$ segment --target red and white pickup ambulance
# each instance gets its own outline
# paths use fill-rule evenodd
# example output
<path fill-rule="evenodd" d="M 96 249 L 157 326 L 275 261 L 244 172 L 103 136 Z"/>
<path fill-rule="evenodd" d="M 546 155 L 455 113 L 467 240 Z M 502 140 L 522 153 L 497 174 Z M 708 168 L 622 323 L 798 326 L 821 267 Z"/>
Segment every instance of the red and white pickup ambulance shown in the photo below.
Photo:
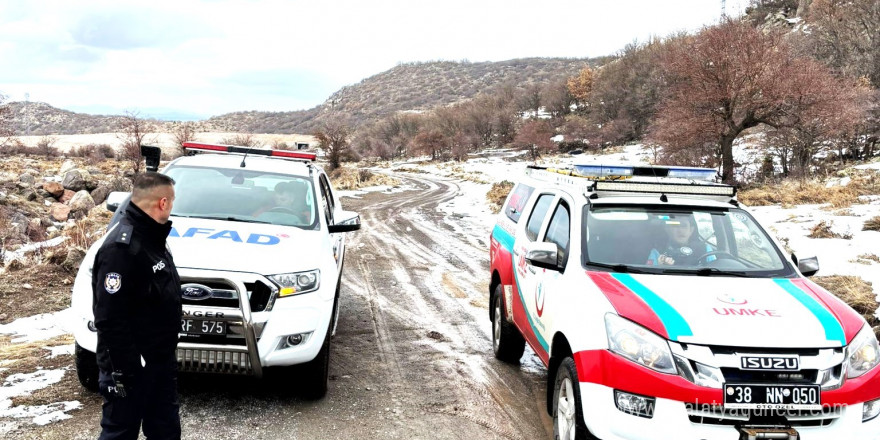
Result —
<path fill-rule="evenodd" d="M 715 170 L 677 167 L 575 165 L 563 170 L 529 167 L 509 195 L 491 235 L 490 314 L 495 355 L 504 361 L 519 362 L 527 342 L 548 369 L 547 409 L 553 417 L 556 439 L 805 439 L 880 439 L 880 351 L 874 332 L 856 311 L 805 277 L 818 271 L 818 260 L 786 255 L 781 247 L 735 199 L 735 187 L 714 183 Z"/>

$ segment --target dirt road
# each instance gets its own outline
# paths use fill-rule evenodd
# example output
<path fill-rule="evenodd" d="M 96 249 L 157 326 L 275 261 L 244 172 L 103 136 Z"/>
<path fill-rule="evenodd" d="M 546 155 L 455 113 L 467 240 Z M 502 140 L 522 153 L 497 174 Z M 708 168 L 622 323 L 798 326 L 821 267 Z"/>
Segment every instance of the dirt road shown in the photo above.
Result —
<path fill-rule="evenodd" d="M 446 215 L 437 208 L 461 191 L 455 181 L 407 175 L 399 178 L 415 189 L 392 194 L 371 192 L 360 199 L 343 198 L 345 208 L 360 212 L 364 228 L 349 236 L 343 276 L 340 318 L 331 350 L 330 389 L 326 398 L 316 402 L 306 401 L 278 386 L 279 377 L 265 380 L 211 376 L 183 376 L 180 385 L 184 439 L 551 439 L 552 429 L 544 408 L 546 373 L 529 350 L 520 366 L 505 365 L 492 357 L 488 312 L 488 230 L 468 215 Z M 70 413 L 74 418 L 43 427 L 25 426 L 15 436 L 22 438 L 97 438 L 100 408 L 92 398 L 82 409 Z"/>

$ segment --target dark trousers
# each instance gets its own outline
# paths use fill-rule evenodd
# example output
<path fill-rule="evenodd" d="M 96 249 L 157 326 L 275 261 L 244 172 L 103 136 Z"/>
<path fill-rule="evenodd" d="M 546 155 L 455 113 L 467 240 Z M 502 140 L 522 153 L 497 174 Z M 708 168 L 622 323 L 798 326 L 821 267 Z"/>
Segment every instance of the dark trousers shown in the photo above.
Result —
<path fill-rule="evenodd" d="M 101 423 L 102 431 L 98 440 L 136 440 L 142 425 L 144 434 L 148 440 L 179 440 L 181 436 L 177 387 L 177 374 L 176 367 L 155 368 L 145 367 L 131 383 L 124 383 L 127 394 L 125 398 L 108 394 L 108 386 L 114 386 L 111 374 L 100 370 L 99 379 L 100 392 L 104 398 Z"/>

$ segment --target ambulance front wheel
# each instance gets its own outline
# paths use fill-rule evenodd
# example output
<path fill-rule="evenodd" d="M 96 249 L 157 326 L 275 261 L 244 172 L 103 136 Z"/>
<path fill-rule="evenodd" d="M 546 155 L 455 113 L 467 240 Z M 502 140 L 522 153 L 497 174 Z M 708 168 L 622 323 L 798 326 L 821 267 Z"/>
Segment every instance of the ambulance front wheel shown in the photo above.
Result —
<path fill-rule="evenodd" d="M 503 304 L 503 288 L 500 283 L 496 288 L 494 293 L 493 334 L 493 350 L 496 358 L 505 362 L 512 363 L 518 363 L 524 352 L 525 342 L 522 336 L 514 325 L 506 320 Z"/>

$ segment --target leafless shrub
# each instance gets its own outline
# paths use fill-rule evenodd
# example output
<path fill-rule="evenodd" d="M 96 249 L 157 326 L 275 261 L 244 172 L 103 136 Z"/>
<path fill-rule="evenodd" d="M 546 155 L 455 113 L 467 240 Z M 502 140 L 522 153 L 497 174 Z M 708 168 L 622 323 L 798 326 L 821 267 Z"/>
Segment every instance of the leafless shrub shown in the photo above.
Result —
<path fill-rule="evenodd" d="M 86 159 L 86 162 L 91 165 L 96 165 L 108 159 L 112 159 L 116 157 L 116 152 L 109 144 L 91 144 L 76 146 L 70 149 L 67 154 L 68 157 L 80 157 Z"/>
<path fill-rule="evenodd" d="M 396 179 L 384 174 L 377 173 L 373 173 L 365 169 L 357 169 L 349 167 L 339 167 L 330 172 L 330 178 L 335 189 L 342 190 L 350 190 L 373 186 L 385 185 L 390 186 L 397 186 L 401 183 Z"/>
<path fill-rule="evenodd" d="M 863 231 L 880 231 L 880 216 L 876 216 L 864 222 Z"/>
<path fill-rule="evenodd" d="M 500 210 L 509 193 L 512 189 L 514 185 L 512 182 L 506 180 L 492 184 L 492 186 L 485 196 L 490 203 L 490 208 L 493 213 L 498 213 Z"/>
<path fill-rule="evenodd" d="M 852 239 L 852 233 L 847 233 L 841 234 L 833 231 L 831 228 L 832 225 L 823 220 L 813 226 L 808 237 L 813 238 L 833 238 Z"/>
<path fill-rule="evenodd" d="M 47 157 L 56 157 L 60 155 L 58 148 L 54 146 L 57 142 L 57 138 L 50 136 L 41 137 L 34 148 L 35 154 L 41 155 Z"/>
<path fill-rule="evenodd" d="M 256 139 L 253 135 L 254 134 L 246 133 L 244 134 L 237 134 L 229 137 L 225 137 L 221 139 L 220 143 L 230 145 L 247 147 L 260 148 L 264 145 Z"/>

